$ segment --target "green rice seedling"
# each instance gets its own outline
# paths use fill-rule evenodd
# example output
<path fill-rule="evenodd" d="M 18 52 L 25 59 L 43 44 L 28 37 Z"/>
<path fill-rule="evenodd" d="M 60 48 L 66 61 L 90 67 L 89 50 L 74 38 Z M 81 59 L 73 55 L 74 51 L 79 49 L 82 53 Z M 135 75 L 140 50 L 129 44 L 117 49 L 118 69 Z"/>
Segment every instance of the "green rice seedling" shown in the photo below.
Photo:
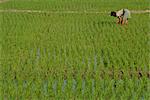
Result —
<path fill-rule="evenodd" d="M 132 14 L 133 17 L 128 26 L 120 26 L 115 24 L 114 19 L 109 17 L 105 12 L 109 12 L 111 10 L 120 8 L 122 4 L 131 9 L 147 9 L 149 1 L 132 0 L 127 2 L 115 0 L 116 6 L 112 6 L 112 1 L 86 0 L 62 0 L 64 1 L 34 0 L 27 1 L 11 0 L 4 3 L 0 3 L 0 9 L 8 11 L 1 12 L 0 22 L 0 33 L 1 37 L 0 39 L 1 65 L 0 90 L 1 88 L 0 96 L 3 99 L 113 99 L 149 99 L 149 93 L 148 85 L 149 81 L 149 49 L 148 42 L 149 38 L 148 33 L 148 23 L 149 21 L 148 14 Z M 26 9 L 33 11 L 27 13 Z M 8 9 L 16 9 L 15 11 L 7 10 Z M 135 4 L 140 4 L 140 6 L 135 6 Z"/>

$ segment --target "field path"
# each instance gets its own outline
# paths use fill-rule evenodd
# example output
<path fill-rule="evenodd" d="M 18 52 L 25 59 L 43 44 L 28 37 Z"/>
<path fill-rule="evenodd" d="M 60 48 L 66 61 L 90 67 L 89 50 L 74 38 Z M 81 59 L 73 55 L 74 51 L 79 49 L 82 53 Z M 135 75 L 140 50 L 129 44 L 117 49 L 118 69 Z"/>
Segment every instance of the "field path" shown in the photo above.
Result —
<path fill-rule="evenodd" d="M 10 0 L 0 0 L 0 3 L 8 2 Z"/>
<path fill-rule="evenodd" d="M 84 13 L 91 14 L 101 14 L 110 13 L 106 11 L 85 11 L 87 10 L 83 11 L 68 11 L 70 10 L 66 11 L 53 11 L 39 10 L 23 10 L 19 9 L 21 10 L 17 9 L 10 9 L 4 10 L 0 9 L 0 13 L 4 12 L 19 13 L 58 13 L 62 14 L 60 13 L 71 14 L 80 14 Z M 150 13 L 150 10 L 131 10 L 131 13 L 138 14 L 146 13 Z"/>

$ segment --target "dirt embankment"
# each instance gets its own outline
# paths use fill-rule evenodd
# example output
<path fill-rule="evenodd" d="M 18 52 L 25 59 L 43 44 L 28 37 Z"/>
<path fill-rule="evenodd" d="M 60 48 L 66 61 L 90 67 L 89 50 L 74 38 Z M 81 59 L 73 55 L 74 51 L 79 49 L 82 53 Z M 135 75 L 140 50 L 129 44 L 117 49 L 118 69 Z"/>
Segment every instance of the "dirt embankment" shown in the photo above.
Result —
<path fill-rule="evenodd" d="M 131 13 L 140 13 L 138 14 L 143 13 L 150 13 L 150 10 L 131 10 Z"/>
<path fill-rule="evenodd" d="M 8 2 L 10 0 L 0 0 L 0 3 Z"/>
<path fill-rule="evenodd" d="M 67 14 L 71 13 L 75 13 L 78 14 L 82 13 L 86 13 L 97 14 L 108 13 L 110 12 L 104 11 L 99 11 L 101 12 L 93 11 L 51 11 L 37 10 L 31 10 L 27 9 L 29 10 L 16 9 L 12 9 L 4 10 L 0 9 L 0 12 L 8 12 L 15 13 L 13 12 L 18 13 L 69 13 Z M 131 13 L 139 14 L 146 13 L 150 13 L 150 10 L 131 10 Z"/>

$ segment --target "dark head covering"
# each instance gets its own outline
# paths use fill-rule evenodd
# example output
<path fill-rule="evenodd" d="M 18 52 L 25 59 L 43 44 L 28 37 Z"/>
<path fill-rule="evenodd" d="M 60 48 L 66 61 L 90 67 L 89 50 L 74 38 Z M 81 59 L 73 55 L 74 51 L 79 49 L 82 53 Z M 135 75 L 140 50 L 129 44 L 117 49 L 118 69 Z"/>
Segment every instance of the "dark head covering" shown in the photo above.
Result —
<path fill-rule="evenodd" d="M 116 16 L 116 12 L 115 11 L 111 11 L 111 16 L 117 17 Z"/>

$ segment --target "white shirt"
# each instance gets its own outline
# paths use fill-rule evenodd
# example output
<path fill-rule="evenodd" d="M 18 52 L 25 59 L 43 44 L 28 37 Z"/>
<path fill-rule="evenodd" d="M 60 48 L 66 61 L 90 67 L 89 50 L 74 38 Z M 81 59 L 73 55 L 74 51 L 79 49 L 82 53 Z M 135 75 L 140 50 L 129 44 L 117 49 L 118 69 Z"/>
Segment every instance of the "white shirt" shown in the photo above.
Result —
<path fill-rule="evenodd" d="M 116 16 L 118 17 L 123 15 L 123 9 L 120 10 L 116 12 Z"/>

